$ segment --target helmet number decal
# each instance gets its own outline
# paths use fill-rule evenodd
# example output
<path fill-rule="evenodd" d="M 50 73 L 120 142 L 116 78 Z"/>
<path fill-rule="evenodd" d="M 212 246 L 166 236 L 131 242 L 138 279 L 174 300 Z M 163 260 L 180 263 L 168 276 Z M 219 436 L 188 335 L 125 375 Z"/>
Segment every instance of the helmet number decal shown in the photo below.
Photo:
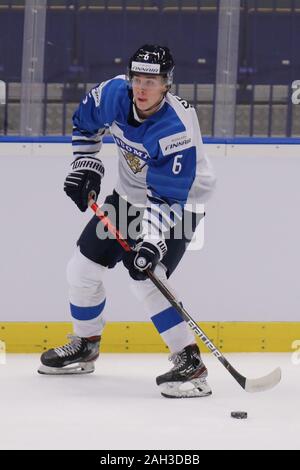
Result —
<path fill-rule="evenodd" d="M 182 154 L 174 156 L 174 160 L 172 170 L 175 175 L 176 173 L 176 175 L 180 173 L 182 169 L 182 164 L 179 160 L 184 156 Z"/>

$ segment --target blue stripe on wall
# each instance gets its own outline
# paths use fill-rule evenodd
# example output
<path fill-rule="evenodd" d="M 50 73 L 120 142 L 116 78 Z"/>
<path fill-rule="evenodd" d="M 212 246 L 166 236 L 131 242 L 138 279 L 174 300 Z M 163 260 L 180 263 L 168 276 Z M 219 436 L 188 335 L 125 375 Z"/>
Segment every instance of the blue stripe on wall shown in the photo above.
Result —
<path fill-rule="evenodd" d="M 106 299 L 100 304 L 96 306 L 86 307 L 84 307 L 76 306 L 70 303 L 71 314 L 74 319 L 84 321 L 91 320 L 99 316 L 105 307 Z"/>
<path fill-rule="evenodd" d="M 166 331 L 180 323 L 184 321 L 183 320 L 179 314 L 175 309 L 174 307 L 170 307 L 165 310 L 151 317 L 151 319 L 159 333 L 162 333 Z"/>
<path fill-rule="evenodd" d="M 300 138 L 289 138 L 281 137 L 283 138 L 267 137 L 251 137 L 229 138 L 207 137 L 203 137 L 203 142 L 206 144 L 217 144 L 244 145 L 300 145 Z M 71 143 L 71 136 L 39 136 L 35 137 L 19 136 L 0 136 L 0 142 L 13 143 Z M 114 139 L 110 136 L 106 136 L 102 139 L 104 143 L 114 143 Z"/>

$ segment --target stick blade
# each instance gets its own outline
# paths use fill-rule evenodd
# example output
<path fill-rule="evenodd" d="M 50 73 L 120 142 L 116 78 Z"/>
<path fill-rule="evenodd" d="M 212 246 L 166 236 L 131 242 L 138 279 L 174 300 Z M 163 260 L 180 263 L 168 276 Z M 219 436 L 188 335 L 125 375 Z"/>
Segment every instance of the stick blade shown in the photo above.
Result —
<path fill-rule="evenodd" d="M 255 379 L 246 379 L 245 388 L 246 391 L 252 393 L 264 391 L 270 389 L 274 387 L 280 382 L 281 378 L 281 369 L 278 367 L 268 375 Z"/>

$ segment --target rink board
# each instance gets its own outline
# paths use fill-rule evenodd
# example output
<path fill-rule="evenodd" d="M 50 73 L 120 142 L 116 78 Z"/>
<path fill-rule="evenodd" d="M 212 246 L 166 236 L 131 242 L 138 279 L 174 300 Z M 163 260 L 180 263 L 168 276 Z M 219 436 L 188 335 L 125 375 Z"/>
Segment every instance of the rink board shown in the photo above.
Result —
<path fill-rule="evenodd" d="M 216 346 L 223 352 L 291 352 L 300 346 L 300 322 L 200 322 L 199 325 Z M 66 335 L 72 333 L 72 324 L 65 322 L 0 322 L 0 340 L 5 344 L 6 352 L 17 353 L 29 353 L 42 352 L 52 347 L 66 343 Z M 144 353 L 165 352 L 169 351 L 151 322 L 111 322 L 106 325 L 102 339 L 101 346 L 101 352 L 130 353 L 140 352 Z M 203 353 L 208 351 L 199 339 L 198 343 Z"/>

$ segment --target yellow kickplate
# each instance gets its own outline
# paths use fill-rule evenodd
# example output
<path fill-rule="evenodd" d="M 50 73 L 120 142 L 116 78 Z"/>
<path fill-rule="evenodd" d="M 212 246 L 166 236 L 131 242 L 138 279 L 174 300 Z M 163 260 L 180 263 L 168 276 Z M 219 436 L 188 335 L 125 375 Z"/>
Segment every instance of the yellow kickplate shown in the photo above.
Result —
<path fill-rule="evenodd" d="M 293 342 L 300 339 L 300 322 L 201 322 L 199 325 L 216 346 L 223 352 L 293 352 Z M 35 322 L 0 322 L 0 340 L 5 344 L 6 352 L 19 353 L 40 353 L 50 348 L 65 344 L 67 335 L 72 333 L 72 323 L 56 322 L 39 323 Z M 117 353 L 130 352 L 167 352 L 168 349 L 151 322 L 112 322 L 106 324 L 101 343 L 101 352 L 113 352 Z M 206 352 L 208 350 L 201 340 L 197 337 L 197 342 L 202 352 Z"/>
<path fill-rule="evenodd" d="M 221 351 L 236 352 L 291 352 L 293 340 L 300 339 L 300 322 L 223 322 L 219 324 L 219 347 Z"/>

